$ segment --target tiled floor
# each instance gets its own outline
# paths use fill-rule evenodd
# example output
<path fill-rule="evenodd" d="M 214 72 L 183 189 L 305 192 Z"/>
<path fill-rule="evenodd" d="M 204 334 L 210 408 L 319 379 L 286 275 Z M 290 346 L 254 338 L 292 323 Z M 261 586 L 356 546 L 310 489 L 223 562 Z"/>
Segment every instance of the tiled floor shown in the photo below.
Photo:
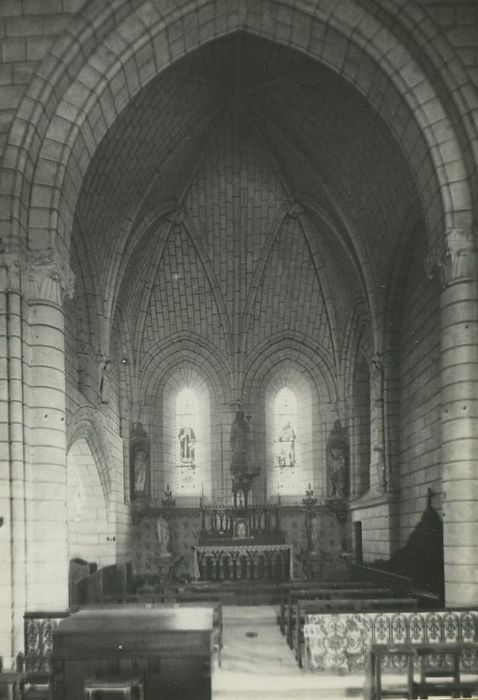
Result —
<path fill-rule="evenodd" d="M 305 700 L 340 700 L 352 697 L 364 697 L 364 676 L 335 676 L 302 671 L 298 667 L 292 654 L 280 632 L 276 620 L 276 610 L 270 606 L 247 607 L 243 606 L 224 607 L 224 644 L 221 669 L 215 662 L 212 681 L 213 689 L 213 700 L 274 700 L 278 699 Z M 249 632 L 258 636 L 246 636 Z"/>

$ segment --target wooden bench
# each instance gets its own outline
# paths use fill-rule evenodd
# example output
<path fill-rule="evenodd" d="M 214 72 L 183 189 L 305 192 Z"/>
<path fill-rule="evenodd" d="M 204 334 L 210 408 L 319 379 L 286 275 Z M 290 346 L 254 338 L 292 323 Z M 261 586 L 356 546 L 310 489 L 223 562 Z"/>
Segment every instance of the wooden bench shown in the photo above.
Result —
<path fill-rule="evenodd" d="M 417 609 L 417 600 L 413 598 L 394 598 L 360 599 L 327 600 L 324 601 L 300 599 L 297 601 L 294 631 L 293 638 L 293 648 L 295 651 L 295 658 L 302 669 L 302 648 L 304 640 L 303 631 L 303 626 L 306 620 L 306 615 L 347 612 L 348 613 L 358 612 L 362 613 L 376 611 L 400 611 Z"/>
<path fill-rule="evenodd" d="M 336 592 L 339 596 L 346 591 L 353 594 L 355 591 L 378 590 L 383 590 L 383 589 L 368 582 L 330 582 L 295 581 L 284 583 L 280 585 L 281 592 L 280 597 L 280 604 L 278 621 L 282 635 L 285 633 L 285 626 L 286 612 L 290 595 L 292 591 L 324 591 L 332 593 Z"/>
<path fill-rule="evenodd" d="M 302 589 L 294 589 L 289 591 L 288 598 L 287 607 L 279 612 L 282 617 L 281 622 L 285 632 L 288 645 L 292 648 L 292 639 L 297 601 L 301 599 L 316 600 L 322 600 L 361 599 L 390 598 L 394 596 L 388 588 L 346 589 L 328 589 L 320 587 L 309 587 Z"/>
<path fill-rule="evenodd" d="M 373 645 L 370 652 L 370 663 L 369 670 L 370 676 L 371 700 L 381 700 L 385 697 L 407 696 L 410 700 L 417 697 L 426 698 L 430 696 L 469 697 L 478 693 L 478 674 L 473 680 L 462 680 L 460 662 L 463 652 L 470 650 L 474 652 L 478 651 L 478 643 L 440 643 L 393 645 Z M 391 655 L 401 655 L 407 657 L 407 674 L 406 687 L 383 687 L 382 676 L 382 662 L 384 658 Z M 431 670 L 427 667 L 426 658 L 431 655 L 444 655 L 452 657 L 452 669 Z M 416 658 L 419 662 L 420 680 L 415 682 L 414 675 L 414 663 Z"/>

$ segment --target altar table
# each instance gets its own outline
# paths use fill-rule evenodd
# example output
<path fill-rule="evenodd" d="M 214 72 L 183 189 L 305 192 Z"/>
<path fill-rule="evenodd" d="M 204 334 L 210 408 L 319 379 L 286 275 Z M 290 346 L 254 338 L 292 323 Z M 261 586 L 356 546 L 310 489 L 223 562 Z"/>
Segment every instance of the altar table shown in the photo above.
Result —
<path fill-rule="evenodd" d="M 239 544 L 231 544 L 199 546 L 194 547 L 194 575 L 196 580 L 251 580 L 255 579 L 268 580 L 288 580 L 293 578 L 293 546 L 289 544 Z"/>

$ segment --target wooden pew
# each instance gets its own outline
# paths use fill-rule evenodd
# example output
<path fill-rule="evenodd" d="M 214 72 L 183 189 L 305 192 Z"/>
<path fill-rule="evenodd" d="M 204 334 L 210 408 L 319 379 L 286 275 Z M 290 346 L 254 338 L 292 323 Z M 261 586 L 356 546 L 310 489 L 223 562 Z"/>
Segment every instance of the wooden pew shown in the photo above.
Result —
<path fill-rule="evenodd" d="M 378 588 L 377 585 L 367 581 L 342 581 L 338 582 L 334 581 L 313 581 L 298 580 L 294 581 L 284 582 L 280 584 L 280 608 L 278 620 L 282 635 L 285 631 L 284 620 L 285 622 L 285 612 L 288 601 L 289 593 L 294 590 L 336 590 L 334 591 Z"/>
<path fill-rule="evenodd" d="M 392 591 L 386 588 L 375 588 L 357 589 L 353 588 L 345 589 L 328 589 L 320 587 L 309 587 L 290 590 L 288 596 L 287 608 L 281 611 L 283 618 L 282 624 L 286 632 L 286 637 L 289 647 L 292 647 L 292 631 L 295 619 L 295 607 L 299 599 L 322 600 L 358 599 L 363 598 L 369 599 L 393 597 Z"/>
<path fill-rule="evenodd" d="M 351 599 L 329 600 L 318 600 L 298 599 L 296 607 L 295 623 L 293 635 L 293 647 L 295 651 L 295 658 L 302 669 L 302 646 L 304 641 L 303 634 L 303 626 L 306 620 L 307 615 L 330 613 L 340 613 L 345 612 L 349 613 L 358 612 L 362 613 L 376 611 L 392 611 L 417 610 L 417 602 L 416 598 L 381 598 L 371 599 L 349 598 Z"/>

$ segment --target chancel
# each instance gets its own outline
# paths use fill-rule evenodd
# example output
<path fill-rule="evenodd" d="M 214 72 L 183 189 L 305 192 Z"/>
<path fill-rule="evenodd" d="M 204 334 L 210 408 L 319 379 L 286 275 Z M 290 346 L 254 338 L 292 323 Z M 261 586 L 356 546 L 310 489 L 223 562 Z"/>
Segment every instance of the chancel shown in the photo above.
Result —
<path fill-rule="evenodd" d="M 57 700 L 191 698 L 367 697 L 478 696 L 478 241 L 478 3 L 466 0 L 0 0 L 0 445 L 0 696 Z"/>

